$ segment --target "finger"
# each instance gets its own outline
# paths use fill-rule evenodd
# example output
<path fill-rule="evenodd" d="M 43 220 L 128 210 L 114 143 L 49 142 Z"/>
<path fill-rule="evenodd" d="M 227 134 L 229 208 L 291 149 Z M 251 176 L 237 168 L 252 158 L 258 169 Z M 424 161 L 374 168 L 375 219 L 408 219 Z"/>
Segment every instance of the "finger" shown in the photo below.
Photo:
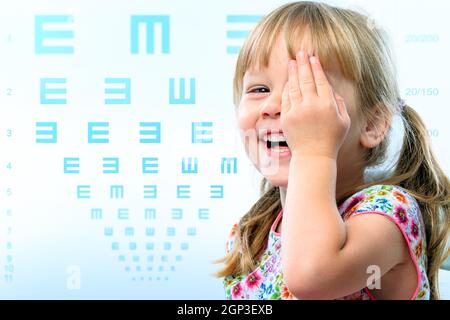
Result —
<path fill-rule="evenodd" d="M 310 64 L 307 54 L 303 51 L 299 51 L 297 55 L 298 71 L 299 84 L 301 93 L 304 97 L 313 95 L 317 95 L 316 88 L 313 75 Z"/>
<path fill-rule="evenodd" d="M 290 70 L 288 72 L 289 78 L 288 82 L 289 86 L 289 90 L 290 102 L 293 104 L 298 103 L 300 102 L 302 98 L 302 94 L 300 90 L 298 78 L 298 73 L 297 62 L 294 60 L 290 60 L 288 69 Z"/>
<path fill-rule="evenodd" d="M 311 55 L 310 60 L 311 66 L 313 73 L 316 88 L 317 94 L 320 97 L 324 97 L 324 98 L 332 96 L 331 95 L 331 87 L 321 65 L 319 58 Z"/>

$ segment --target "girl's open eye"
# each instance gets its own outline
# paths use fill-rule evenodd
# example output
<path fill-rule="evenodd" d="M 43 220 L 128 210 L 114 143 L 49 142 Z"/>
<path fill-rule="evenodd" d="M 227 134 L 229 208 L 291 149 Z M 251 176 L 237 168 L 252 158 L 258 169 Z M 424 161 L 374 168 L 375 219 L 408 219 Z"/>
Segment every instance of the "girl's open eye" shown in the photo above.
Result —
<path fill-rule="evenodd" d="M 251 89 L 247 92 L 250 93 L 266 93 L 270 92 L 268 88 L 264 87 L 256 87 Z"/>

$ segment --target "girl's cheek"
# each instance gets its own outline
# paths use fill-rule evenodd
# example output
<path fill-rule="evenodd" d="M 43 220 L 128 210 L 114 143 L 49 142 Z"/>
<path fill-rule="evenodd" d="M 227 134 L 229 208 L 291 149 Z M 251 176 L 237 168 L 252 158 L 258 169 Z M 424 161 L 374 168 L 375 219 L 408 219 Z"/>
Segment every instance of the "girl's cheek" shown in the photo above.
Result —
<path fill-rule="evenodd" d="M 258 120 L 259 109 L 256 104 L 249 103 L 247 100 L 247 103 L 241 103 L 237 112 L 237 120 L 241 138 L 246 151 L 252 161 L 252 162 L 256 163 L 257 159 L 258 158 L 253 155 L 257 153 L 258 145 L 258 134 L 256 129 L 256 125 Z"/>
<path fill-rule="evenodd" d="M 237 119 L 238 125 L 240 129 L 245 131 L 247 130 L 254 129 L 256 124 L 257 118 L 255 115 L 255 111 L 250 108 L 247 106 L 241 104 L 239 107 L 237 114 Z"/>

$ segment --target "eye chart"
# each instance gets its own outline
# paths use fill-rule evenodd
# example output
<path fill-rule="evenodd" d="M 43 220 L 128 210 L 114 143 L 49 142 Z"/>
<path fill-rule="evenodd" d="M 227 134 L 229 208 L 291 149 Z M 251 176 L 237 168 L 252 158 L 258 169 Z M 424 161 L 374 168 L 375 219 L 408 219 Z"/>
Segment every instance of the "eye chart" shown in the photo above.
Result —
<path fill-rule="evenodd" d="M 22 1 L 2 1 L 0 10 L 0 298 L 63 299 L 93 298 L 152 299 L 220 299 L 224 297 L 221 280 L 210 275 L 221 266 L 211 262 L 224 255 L 226 238 L 232 226 L 257 199 L 260 177 L 245 155 L 238 133 L 232 97 L 232 80 L 237 54 L 247 34 L 264 15 L 285 2 L 281 1 L 118 1 Z M 420 112 L 428 126 L 435 150 L 444 168 L 448 173 L 448 81 L 444 78 L 448 70 L 449 43 L 445 13 L 450 9 L 445 1 L 421 1 L 335 2 L 329 3 L 363 9 L 389 31 L 397 57 L 402 93 L 406 101 Z"/>

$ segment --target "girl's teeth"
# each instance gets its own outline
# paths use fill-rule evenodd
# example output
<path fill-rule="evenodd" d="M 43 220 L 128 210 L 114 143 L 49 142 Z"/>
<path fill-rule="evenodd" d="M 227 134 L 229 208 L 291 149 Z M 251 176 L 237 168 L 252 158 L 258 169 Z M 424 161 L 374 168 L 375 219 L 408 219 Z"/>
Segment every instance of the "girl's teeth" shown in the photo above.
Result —
<path fill-rule="evenodd" d="M 283 147 L 275 146 L 277 147 L 272 147 L 271 150 L 277 152 L 284 152 L 289 151 L 289 148 L 287 147 Z"/>
<path fill-rule="evenodd" d="M 282 142 L 280 141 L 286 142 L 286 138 L 285 140 L 284 136 L 279 136 L 271 135 L 270 138 L 267 139 L 270 140 L 272 142 Z"/>

